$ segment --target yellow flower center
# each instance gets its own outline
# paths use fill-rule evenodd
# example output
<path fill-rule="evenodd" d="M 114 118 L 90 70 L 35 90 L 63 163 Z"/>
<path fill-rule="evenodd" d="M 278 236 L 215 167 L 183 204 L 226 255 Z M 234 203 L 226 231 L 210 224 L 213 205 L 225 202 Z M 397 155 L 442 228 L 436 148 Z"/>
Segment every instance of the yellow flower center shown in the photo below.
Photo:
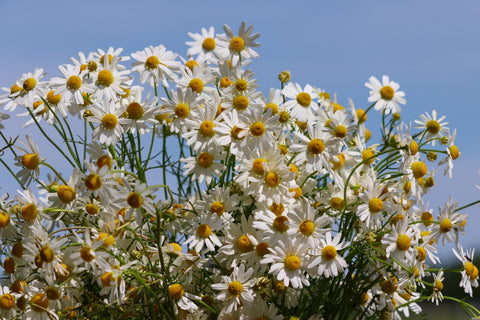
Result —
<path fill-rule="evenodd" d="M 466 260 L 464 268 L 465 266 L 466 275 L 469 276 L 470 280 L 472 280 L 472 281 L 478 278 L 479 272 L 478 268 L 472 263 L 469 261 L 467 261 Z"/>
<path fill-rule="evenodd" d="M 245 137 L 239 138 L 239 136 L 240 132 L 244 130 L 245 129 L 242 129 L 236 126 L 234 126 L 231 130 L 231 135 L 232 139 L 237 140 L 241 140 Z"/>
<path fill-rule="evenodd" d="M 200 93 L 203 91 L 204 87 L 204 83 L 201 79 L 197 78 L 193 78 L 189 83 L 189 87 L 191 88 L 193 92 Z"/>
<path fill-rule="evenodd" d="M 210 209 L 210 211 L 213 213 L 217 214 L 217 216 L 221 216 L 224 212 L 225 211 L 225 207 L 223 203 L 219 201 L 215 201 L 211 204 Z"/>
<path fill-rule="evenodd" d="M 443 290 L 444 286 L 442 282 L 438 279 L 436 279 L 434 285 L 434 290 L 438 292 Z"/>
<path fill-rule="evenodd" d="M 168 290 L 170 295 L 173 299 L 178 300 L 184 295 L 184 289 L 182 285 L 176 283 L 169 286 Z"/>
<path fill-rule="evenodd" d="M 99 168 L 103 168 L 101 167 L 106 166 L 110 169 L 112 167 L 113 161 L 111 157 L 109 155 L 105 154 L 98 158 L 96 162 L 98 167 Z"/>
<path fill-rule="evenodd" d="M 307 93 L 306 92 L 302 92 L 297 95 L 296 99 L 298 103 L 299 104 L 303 107 L 309 107 L 312 101 L 312 100 L 311 96 Z"/>
<path fill-rule="evenodd" d="M 103 240 L 102 246 L 104 247 L 108 247 L 113 244 L 114 244 L 115 240 L 115 238 L 114 236 L 109 234 L 105 232 L 100 232 L 98 237 L 97 238 L 98 241 L 102 241 Z"/>
<path fill-rule="evenodd" d="M 392 100 L 394 96 L 395 92 L 393 88 L 387 85 L 388 86 L 383 86 L 380 91 L 380 96 L 381 94 L 382 99 L 387 100 Z"/>
<path fill-rule="evenodd" d="M 116 279 L 113 273 L 114 272 L 104 272 L 106 273 L 102 274 L 101 279 L 102 285 L 105 287 L 113 286 L 115 285 Z"/>
<path fill-rule="evenodd" d="M 293 192 L 294 193 L 293 197 L 295 198 L 293 199 L 298 199 L 303 195 L 303 191 L 300 187 L 297 187 L 293 188 L 288 188 L 289 192 Z"/>
<path fill-rule="evenodd" d="M 396 291 L 398 287 L 396 284 L 398 281 L 396 277 L 392 277 L 390 280 L 392 281 L 387 280 L 383 280 L 380 284 L 382 291 L 383 291 L 388 294 L 392 294 Z"/>
<path fill-rule="evenodd" d="M 96 257 L 92 254 L 91 253 L 91 247 L 87 246 L 83 246 L 80 251 L 80 257 L 86 262 L 90 262 L 94 260 L 95 258 Z"/>
<path fill-rule="evenodd" d="M 235 83 L 227 78 L 229 77 L 223 77 L 220 81 L 220 86 L 221 88 L 225 88 L 229 87 L 229 86 L 234 84 Z"/>
<path fill-rule="evenodd" d="M 367 113 L 362 109 L 356 109 L 356 113 L 357 117 L 359 123 L 364 123 L 367 119 Z"/>
<path fill-rule="evenodd" d="M 56 94 L 55 96 L 54 90 L 50 90 L 52 91 L 49 91 L 46 98 L 47 102 L 51 105 L 57 105 L 61 100 L 61 94 Z"/>
<path fill-rule="evenodd" d="M 286 232 L 289 228 L 288 224 L 287 224 L 289 220 L 286 216 L 280 215 L 274 219 L 274 220 L 272 225 L 273 229 L 281 233 L 282 233 Z"/>
<path fill-rule="evenodd" d="M 30 170 L 35 170 L 38 166 L 40 162 L 40 159 L 38 154 L 34 153 L 29 153 L 22 156 L 21 162 L 24 167 Z"/>
<path fill-rule="evenodd" d="M 128 204 L 133 208 L 137 209 L 142 207 L 143 203 L 143 198 L 140 193 L 134 192 L 130 192 L 126 199 Z"/>
<path fill-rule="evenodd" d="M 202 224 L 197 227 L 197 233 L 200 237 L 204 238 L 208 238 L 211 234 L 212 233 L 211 228 L 209 225 L 205 224 Z"/>
<path fill-rule="evenodd" d="M 369 210 L 370 212 L 375 214 L 381 212 L 383 209 L 383 202 L 381 199 L 374 197 L 369 201 Z"/>
<path fill-rule="evenodd" d="M 215 133 L 214 129 L 215 125 L 212 120 L 205 120 L 207 121 L 203 121 L 200 126 L 199 131 L 203 136 L 208 137 L 212 137 Z"/>
<path fill-rule="evenodd" d="M 13 274 L 15 271 L 15 265 L 16 267 L 15 261 L 13 257 L 8 257 L 4 259 L 3 265 L 4 269 L 7 274 Z"/>
<path fill-rule="evenodd" d="M 430 212 L 426 211 L 421 213 L 421 220 L 424 221 L 433 221 L 433 216 Z M 426 226 L 429 226 L 433 223 L 428 222 L 424 222 L 422 223 Z"/>
<path fill-rule="evenodd" d="M 41 312 L 45 312 L 48 308 L 50 301 L 46 296 L 45 293 L 37 293 L 30 299 L 31 309 L 36 312 L 41 313 Z"/>
<path fill-rule="evenodd" d="M 261 242 L 256 245 L 255 250 L 258 256 L 263 256 L 268 253 L 270 252 L 268 248 L 268 243 L 266 242 Z"/>
<path fill-rule="evenodd" d="M 406 251 L 410 248 L 411 244 L 411 240 L 410 237 L 404 234 L 400 234 L 397 238 L 396 242 L 397 248 L 400 251 Z"/>
<path fill-rule="evenodd" d="M 239 296 L 243 290 L 243 285 L 238 281 L 233 281 L 229 283 L 228 288 L 228 292 L 233 296 Z"/>
<path fill-rule="evenodd" d="M 344 199 L 340 197 L 333 197 L 330 201 L 331 208 L 333 208 L 335 210 L 342 210 L 344 207 Z"/>
<path fill-rule="evenodd" d="M 289 113 L 287 111 L 283 111 L 279 113 L 279 122 L 282 123 L 287 123 L 289 121 L 290 117 Z"/>
<path fill-rule="evenodd" d="M 284 263 L 285 266 L 288 270 L 293 271 L 294 271 L 301 267 L 301 261 L 299 257 L 295 255 L 289 255 L 285 258 Z"/>
<path fill-rule="evenodd" d="M 249 101 L 248 98 L 242 95 L 239 95 L 234 98 L 232 102 L 232 105 L 236 110 L 243 111 L 247 109 L 249 105 Z"/>
<path fill-rule="evenodd" d="M 22 207 L 21 212 L 22 218 L 27 221 L 31 221 L 35 219 L 36 219 L 38 211 L 37 206 L 33 203 L 29 203 L 31 204 L 27 204 Z"/>
<path fill-rule="evenodd" d="M 101 121 L 104 128 L 108 130 L 113 130 L 117 125 L 118 121 L 117 117 L 113 114 L 109 113 L 110 114 L 106 114 L 103 116 Z"/>
<path fill-rule="evenodd" d="M 27 78 L 23 83 L 23 89 L 26 91 L 31 91 L 35 87 L 37 83 L 36 79 L 32 78 Z"/>
<path fill-rule="evenodd" d="M 207 168 L 211 166 L 213 162 L 213 157 L 210 153 L 206 152 L 202 152 L 198 157 L 197 161 L 200 166 L 204 168 Z"/>
<path fill-rule="evenodd" d="M 456 160 L 460 155 L 460 153 L 458 147 L 454 145 L 451 145 L 449 148 L 450 151 L 450 155 L 453 160 Z"/>
<path fill-rule="evenodd" d="M 98 85 L 106 87 L 108 87 L 114 82 L 114 78 L 112 73 L 108 70 L 104 69 L 105 70 L 101 70 L 98 74 L 97 81 Z"/>
<path fill-rule="evenodd" d="M 0 211 L 0 229 L 5 227 L 10 224 L 10 216 L 4 211 Z"/>
<path fill-rule="evenodd" d="M 40 249 L 40 256 L 43 262 L 48 263 L 53 262 L 54 258 L 54 253 L 50 246 L 46 245 Z"/>
<path fill-rule="evenodd" d="M 238 52 L 242 51 L 245 47 L 245 43 L 243 38 L 239 37 L 233 37 L 230 43 L 230 49 L 234 51 Z"/>
<path fill-rule="evenodd" d="M 175 254 L 173 255 L 180 256 L 181 254 L 182 248 L 178 243 L 172 242 L 173 243 L 169 243 L 166 248 L 167 248 L 167 252 L 170 253 Z"/>
<path fill-rule="evenodd" d="M 345 162 L 345 155 L 342 153 L 334 156 L 339 160 L 337 161 L 335 161 L 331 159 L 330 158 L 329 162 L 332 163 L 333 167 L 332 168 L 333 170 L 337 170 L 343 166 Z"/>
<path fill-rule="evenodd" d="M 12 295 L 7 293 L 0 296 L 0 309 L 8 310 L 13 308 L 15 305 L 15 297 Z"/>
<path fill-rule="evenodd" d="M 281 203 L 278 204 L 274 202 L 271 206 L 270 204 L 269 210 L 275 214 L 277 216 L 281 216 L 284 211 L 285 208 L 283 204 Z"/>
<path fill-rule="evenodd" d="M 54 287 L 50 286 L 46 288 L 45 291 L 46 294 L 48 299 L 52 300 L 56 300 L 60 299 L 61 295 L 58 289 Z"/>
<path fill-rule="evenodd" d="M 242 79 L 238 79 L 235 83 L 235 88 L 239 91 L 243 91 L 247 90 L 248 86 L 248 82 L 246 80 Z"/>
<path fill-rule="evenodd" d="M 66 185 L 62 185 L 58 187 L 57 191 L 57 195 L 62 202 L 65 203 L 69 203 L 73 201 L 76 197 L 76 193 L 74 189 L 71 187 Z"/>
<path fill-rule="evenodd" d="M 305 236 L 310 236 L 314 233 L 315 229 L 315 225 L 313 221 L 309 220 L 305 220 L 301 222 L 299 226 L 299 232 L 303 234 Z"/>
<path fill-rule="evenodd" d="M 276 281 L 273 287 L 274 291 L 279 294 L 281 294 L 283 293 L 285 289 L 285 285 L 283 281 Z"/>
<path fill-rule="evenodd" d="M 262 136 L 265 131 L 265 125 L 260 121 L 259 121 L 250 125 L 250 132 L 255 136 Z"/>
<path fill-rule="evenodd" d="M 280 183 L 280 177 L 274 172 L 268 172 L 266 175 L 264 180 L 267 186 L 273 188 L 277 187 Z"/>
<path fill-rule="evenodd" d="M 419 262 L 425 261 L 425 260 L 427 256 L 426 250 L 422 247 L 418 246 L 420 247 L 416 247 L 417 253 L 417 258 L 416 256 L 417 261 L 421 261 Z M 398 243 L 398 240 L 397 241 Z"/>
<path fill-rule="evenodd" d="M 10 93 L 13 94 L 18 92 L 22 90 L 23 89 L 16 84 L 15 83 L 12 87 L 11 85 Z"/>
<path fill-rule="evenodd" d="M 422 178 L 427 172 L 427 168 L 425 163 L 422 161 L 416 161 L 418 162 L 413 162 L 411 165 L 411 169 L 413 174 L 416 179 Z"/>
<path fill-rule="evenodd" d="M 198 67 L 199 66 L 197 62 L 198 61 L 192 60 L 190 60 L 185 63 L 186 67 L 188 67 L 192 72 L 194 68 L 194 67 Z"/>
<path fill-rule="evenodd" d="M 431 119 L 433 120 L 429 120 L 426 124 L 426 128 L 430 134 L 434 135 L 439 133 L 441 127 L 438 121 Z"/>
<path fill-rule="evenodd" d="M 156 69 L 160 63 L 160 62 L 157 56 L 150 56 L 146 59 L 145 63 L 145 67 L 148 69 Z"/>
<path fill-rule="evenodd" d="M 107 56 L 109 64 L 111 64 L 113 60 L 113 56 L 110 54 L 107 55 Z M 100 56 L 100 62 L 101 64 L 105 64 L 105 56 L 104 54 L 101 58 Z"/>
<path fill-rule="evenodd" d="M 202 48 L 207 51 L 211 51 L 215 49 L 216 45 L 215 39 L 211 38 L 212 37 L 208 37 L 206 38 L 205 38 L 202 44 Z"/>
<path fill-rule="evenodd" d="M 322 250 L 321 254 L 324 259 L 329 261 L 334 260 L 337 254 L 337 251 L 335 247 L 330 245 L 326 245 Z"/>
<path fill-rule="evenodd" d="M 249 252 L 249 251 L 253 250 L 254 246 L 251 241 L 247 235 L 241 235 L 237 240 L 237 247 L 243 252 Z"/>
<path fill-rule="evenodd" d="M 269 109 L 273 110 L 272 111 L 272 115 L 275 114 L 277 114 L 279 112 L 278 105 L 277 105 L 273 103 L 267 103 L 265 107 L 265 111 Z"/>
<path fill-rule="evenodd" d="M 177 104 L 174 110 L 176 116 L 180 118 L 185 118 L 189 115 L 190 111 L 190 109 L 188 105 L 184 103 L 180 103 L 178 104 Z"/>
<path fill-rule="evenodd" d="M 143 107 L 138 103 L 136 102 L 132 102 L 127 106 L 126 110 L 129 119 L 137 120 L 143 117 L 144 111 Z"/>
<path fill-rule="evenodd" d="M 308 143 L 307 150 L 310 154 L 317 155 L 323 152 L 325 148 L 325 146 L 323 140 L 316 138 L 314 138 Z"/>
<path fill-rule="evenodd" d="M 98 214 L 99 210 L 99 207 L 97 205 L 90 203 L 89 203 L 85 205 L 85 210 L 88 214 L 93 215 L 94 215 Z"/>
<path fill-rule="evenodd" d="M 102 187 L 102 181 L 101 177 L 97 174 L 92 173 L 85 178 L 85 185 L 87 188 L 88 189 L 92 191 L 96 190 Z"/>
<path fill-rule="evenodd" d="M 90 61 L 89 63 L 88 61 L 87 68 L 89 72 L 95 72 L 97 70 L 98 66 L 96 62 L 94 61 Z"/>
<path fill-rule="evenodd" d="M 77 90 L 81 87 L 82 83 L 82 81 L 80 77 L 75 75 L 68 77 L 66 84 L 67 87 L 72 90 Z"/>
<path fill-rule="evenodd" d="M 12 250 L 13 257 L 14 256 L 18 258 L 22 258 L 24 250 L 25 250 L 21 242 L 17 242 L 13 245 Z"/>
<path fill-rule="evenodd" d="M 22 293 L 25 292 L 25 289 L 24 289 L 27 285 L 26 281 L 18 279 L 16 280 L 15 280 L 11 286 L 11 290 L 14 292 L 18 293 Z"/>
<path fill-rule="evenodd" d="M 442 233 L 446 233 L 450 231 L 452 229 L 453 225 L 450 219 L 449 218 L 445 218 L 440 224 L 440 230 Z"/>
<path fill-rule="evenodd" d="M 338 138 L 343 138 L 347 136 L 348 131 L 346 127 L 342 125 L 337 125 L 339 126 L 336 126 L 333 132 L 333 135 Z"/>
<path fill-rule="evenodd" d="M 374 151 L 370 149 L 365 149 L 367 150 L 362 151 L 361 156 L 362 154 L 362 160 L 366 163 L 364 164 L 369 165 L 373 163 L 375 159 L 373 156 L 375 155 Z"/>

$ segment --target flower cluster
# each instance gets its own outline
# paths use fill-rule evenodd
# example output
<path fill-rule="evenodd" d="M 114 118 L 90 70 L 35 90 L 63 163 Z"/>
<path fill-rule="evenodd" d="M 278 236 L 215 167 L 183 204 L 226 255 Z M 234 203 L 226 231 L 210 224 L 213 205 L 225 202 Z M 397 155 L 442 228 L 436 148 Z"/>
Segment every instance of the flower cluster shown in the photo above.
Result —
<path fill-rule="evenodd" d="M 258 82 L 249 66 L 257 54 L 259 34 L 242 22 L 237 35 L 229 26 L 224 26 L 224 34 L 216 34 L 213 26 L 189 37 L 186 59 L 158 44 L 126 56 L 117 48 L 82 54 L 59 67 L 62 76 L 47 80 L 42 68 L 23 75 L 0 99 L 6 111 L 24 108 L 25 126 L 34 125 L 54 145 L 72 174 L 60 173 L 31 137 L 10 139 L 0 133 L 5 144 L 1 152 L 11 152 L 19 169 L 16 173 L 3 161 L 22 189 L 13 200 L 6 195 L 0 200 L 0 228 L 2 262 L 5 274 L 0 291 L 0 317 L 7 319 L 89 319 L 120 315 L 131 318 L 202 319 L 283 319 L 296 318 L 329 319 L 368 318 L 395 319 L 422 311 L 417 302 L 428 299 L 437 304 L 443 300 L 443 274 L 437 248 L 449 241 L 457 246 L 453 253 L 462 262 L 460 286 L 471 296 L 478 285 L 478 269 L 473 262 L 474 250 L 465 250 L 459 242 L 468 218 L 451 199 L 436 213 L 423 198 L 434 186 L 434 175 L 440 166 L 451 176 L 454 162 L 460 155 L 447 122 L 434 111 L 420 116 L 413 124 L 401 121 L 401 107 L 407 100 L 397 84 L 384 75 L 381 82 L 373 76 L 365 85 L 370 91 L 368 108 L 343 107 L 323 89 L 292 81 L 289 71 L 280 73 L 280 88 L 271 88 L 267 95 L 258 90 Z M 373 108 L 383 116 L 379 143 L 371 143 L 372 134 L 366 127 L 368 114 Z M 44 130 L 47 126 L 58 136 L 58 141 Z M 477 316 L 479 311 L 470 306 L 469 313 Z M 74 127 L 75 116 L 83 126 Z M 0 121 L 10 116 L 0 112 Z"/>

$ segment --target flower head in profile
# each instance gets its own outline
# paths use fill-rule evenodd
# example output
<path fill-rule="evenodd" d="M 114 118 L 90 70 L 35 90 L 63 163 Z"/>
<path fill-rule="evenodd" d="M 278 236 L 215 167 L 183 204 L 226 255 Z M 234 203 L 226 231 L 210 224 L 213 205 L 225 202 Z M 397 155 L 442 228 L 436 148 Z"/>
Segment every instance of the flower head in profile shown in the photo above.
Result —
<path fill-rule="evenodd" d="M 375 103 L 375 110 L 379 111 L 386 114 L 392 113 L 396 113 L 401 112 L 400 104 L 405 104 L 406 102 L 405 97 L 404 99 L 405 93 L 402 91 L 398 91 L 399 87 L 399 84 L 395 82 L 390 80 L 388 76 L 384 75 L 381 83 L 376 77 L 372 76 L 369 78 L 369 82 L 365 82 L 365 86 L 371 89 L 370 94 L 368 101 Z"/>
<path fill-rule="evenodd" d="M 475 249 L 468 250 L 468 249 L 464 251 L 463 247 L 460 247 L 459 253 L 454 249 L 452 249 L 455 255 L 463 264 L 463 269 L 461 273 L 462 277 L 460 284 L 460 287 L 463 287 L 465 292 L 466 293 L 473 297 L 472 287 L 478 287 L 479 285 L 478 278 L 479 280 L 479 272 L 478 267 L 473 264 L 473 260 Z"/>
<path fill-rule="evenodd" d="M 17 174 L 17 176 L 20 180 L 23 185 L 28 185 L 34 179 L 38 179 L 40 172 L 40 163 L 45 161 L 46 158 L 40 158 L 40 150 L 38 146 L 34 143 L 32 138 L 26 134 L 27 142 L 20 140 L 23 147 L 19 146 L 16 146 L 17 149 L 23 153 L 23 155 L 19 155 L 14 159 L 17 161 L 16 165 L 22 168 Z"/>

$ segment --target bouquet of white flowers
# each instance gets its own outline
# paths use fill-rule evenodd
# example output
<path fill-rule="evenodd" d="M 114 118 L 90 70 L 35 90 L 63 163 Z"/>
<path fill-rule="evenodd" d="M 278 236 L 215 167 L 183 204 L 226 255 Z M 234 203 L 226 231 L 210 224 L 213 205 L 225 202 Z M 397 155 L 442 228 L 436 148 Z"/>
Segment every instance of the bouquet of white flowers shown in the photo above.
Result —
<path fill-rule="evenodd" d="M 370 91 L 368 108 L 356 108 L 350 99 L 348 109 L 338 103 L 332 95 L 317 87 L 292 82 L 288 70 L 279 74 L 279 88 L 271 88 L 267 95 L 257 90 L 258 82 L 248 65 L 257 55 L 259 34 L 242 22 L 237 35 L 225 24 L 223 34 L 216 34 L 212 27 L 190 35 L 186 59 L 158 44 L 124 57 L 121 49 L 110 48 L 72 58 L 70 63 L 59 66 L 61 76 L 46 80 L 42 68 L 23 75 L 0 99 L 5 110 L 11 112 L 20 106 L 29 120 L 24 125 L 35 125 L 59 155 L 46 155 L 31 136 L 6 137 L 0 130 L 2 154 L 11 153 L 19 172 L 1 157 L 2 166 L 18 181 L 19 193 L 13 200 L 5 194 L 0 202 L 1 261 L 5 271 L 0 288 L 0 318 L 15 319 L 395 319 L 421 312 L 419 302 L 426 299 L 438 304 L 446 298 L 460 302 L 469 316 L 480 316 L 478 309 L 454 297 L 442 296 L 444 272 L 461 274 L 460 286 L 471 296 L 478 285 L 478 269 L 473 263 L 474 250 L 464 249 L 459 242 L 468 217 L 460 212 L 478 201 L 460 207 L 451 199 L 435 212 L 423 198 L 434 186 L 434 174 L 440 165 L 451 176 L 454 161 L 461 155 L 455 144 L 455 133 L 435 111 L 421 115 L 413 124 L 403 122 L 399 113 L 406 100 L 397 83 L 384 76 L 381 81 L 372 76 L 365 85 Z M 455 255 L 463 265 L 457 270 L 444 270 L 437 255 L 439 244 L 456 243 Z M 370 142 L 372 134 L 365 126 L 373 109 L 379 112 L 382 120 L 377 143 Z M 63 167 L 47 162 L 54 157 L 65 162 Z M 0 121 L 6 121 L 10 115 L 0 112 Z"/>

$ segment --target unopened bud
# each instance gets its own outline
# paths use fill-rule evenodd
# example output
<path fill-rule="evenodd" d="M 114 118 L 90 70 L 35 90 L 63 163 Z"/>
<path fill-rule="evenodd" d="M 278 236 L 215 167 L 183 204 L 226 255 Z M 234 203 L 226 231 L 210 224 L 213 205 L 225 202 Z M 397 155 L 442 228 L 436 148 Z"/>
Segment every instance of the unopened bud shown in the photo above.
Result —
<path fill-rule="evenodd" d="M 281 81 L 279 82 L 285 83 L 289 82 L 291 79 L 291 72 L 287 70 L 284 70 L 286 71 L 283 71 L 279 74 L 278 79 Z"/>
<path fill-rule="evenodd" d="M 398 121 L 402 118 L 401 117 L 400 113 L 393 113 L 392 117 L 394 121 Z"/>
<path fill-rule="evenodd" d="M 436 161 L 437 157 L 437 153 L 432 151 L 427 154 L 427 159 L 432 162 L 435 161 Z"/>

